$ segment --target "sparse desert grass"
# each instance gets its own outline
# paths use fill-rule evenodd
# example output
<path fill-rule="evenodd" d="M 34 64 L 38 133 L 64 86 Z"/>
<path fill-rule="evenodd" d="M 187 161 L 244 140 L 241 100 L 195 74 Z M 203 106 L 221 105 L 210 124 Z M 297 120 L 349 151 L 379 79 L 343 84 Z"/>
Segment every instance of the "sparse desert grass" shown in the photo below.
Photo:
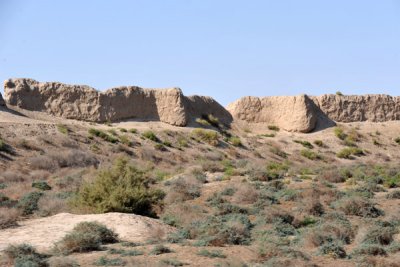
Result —
<path fill-rule="evenodd" d="M 8 227 L 15 226 L 20 215 L 20 211 L 15 208 L 1 207 L 0 208 L 0 229 L 3 229 Z"/>
<path fill-rule="evenodd" d="M 217 132 L 211 130 L 199 129 L 194 129 L 191 134 L 193 138 L 207 143 L 214 146 L 218 145 L 219 141 L 219 137 Z"/>
<path fill-rule="evenodd" d="M 99 137 L 104 140 L 111 143 L 116 143 L 118 142 L 118 138 L 114 136 L 110 135 L 105 132 L 104 131 L 92 128 L 88 130 L 90 136 L 95 136 Z"/>
<path fill-rule="evenodd" d="M 309 149 L 304 149 L 300 151 L 301 156 L 302 156 L 308 159 L 313 160 L 317 160 L 323 158 L 319 154 Z"/>
<path fill-rule="evenodd" d="M 66 135 L 69 133 L 69 130 L 67 126 L 63 124 L 57 124 L 56 126 L 58 131 L 63 134 Z"/>
<path fill-rule="evenodd" d="M 364 155 L 364 151 L 362 149 L 355 147 L 346 147 L 348 148 L 344 148 L 337 153 L 336 156 L 339 158 L 348 159 L 352 159 L 354 155 L 355 156 L 360 156 Z"/>
<path fill-rule="evenodd" d="M 94 262 L 94 265 L 97 266 L 124 266 L 126 263 L 123 259 L 119 258 L 108 258 L 105 256 L 101 256 L 99 259 Z"/>
<path fill-rule="evenodd" d="M 146 131 L 142 133 L 142 136 L 145 138 L 150 140 L 154 142 L 160 142 L 160 140 L 156 135 L 154 132 L 149 130 L 150 131 Z"/>
<path fill-rule="evenodd" d="M 69 257 L 61 256 L 57 257 L 51 257 L 48 261 L 49 266 L 52 267 L 79 267 L 80 265 L 73 259 Z"/>
<path fill-rule="evenodd" d="M 174 252 L 171 249 L 165 246 L 160 244 L 161 245 L 157 245 L 152 248 L 150 252 L 151 255 L 159 255 L 167 253 L 169 253 Z"/>
<path fill-rule="evenodd" d="M 218 250 L 212 250 L 202 249 L 196 254 L 198 255 L 210 258 L 226 258 L 226 255 L 223 254 L 222 251 Z"/>
<path fill-rule="evenodd" d="M 200 196 L 201 194 L 201 182 L 195 178 L 193 177 L 179 177 L 179 178 L 169 183 L 169 191 L 167 195 L 165 200 L 167 203 L 171 203 L 184 201 L 194 199 Z"/>
<path fill-rule="evenodd" d="M 293 140 L 293 142 L 300 144 L 304 147 L 308 149 L 313 149 L 314 147 L 309 141 L 301 140 Z"/>
<path fill-rule="evenodd" d="M 268 129 L 274 131 L 278 131 L 281 129 L 277 126 L 273 125 L 268 125 Z"/>
<path fill-rule="evenodd" d="M 325 147 L 325 145 L 323 141 L 321 140 L 315 140 L 313 143 L 319 147 Z"/>
<path fill-rule="evenodd" d="M 274 146 L 270 148 L 270 152 L 271 152 L 276 155 L 282 158 L 285 158 L 285 160 L 288 156 L 289 155 L 278 147 Z"/>
<path fill-rule="evenodd" d="M 238 137 L 233 136 L 229 138 L 228 137 L 228 142 L 234 146 L 238 147 L 242 146 L 242 142 L 240 138 Z"/>

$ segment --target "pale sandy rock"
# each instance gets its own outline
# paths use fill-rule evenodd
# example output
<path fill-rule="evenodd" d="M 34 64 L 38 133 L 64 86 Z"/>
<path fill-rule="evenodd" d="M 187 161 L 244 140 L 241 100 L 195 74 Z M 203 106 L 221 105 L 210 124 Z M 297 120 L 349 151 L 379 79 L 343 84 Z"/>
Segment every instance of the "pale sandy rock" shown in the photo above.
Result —
<path fill-rule="evenodd" d="M 287 131 L 306 132 L 310 132 L 315 128 L 317 120 L 317 111 L 314 104 L 307 95 L 301 95 L 299 96 L 277 96 L 258 98 L 260 97 L 244 97 L 229 105 L 227 108 L 232 115 L 234 119 L 242 120 L 247 122 L 258 123 L 263 123 L 277 126 Z"/>
<path fill-rule="evenodd" d="M 133 214 L 117 213 L 77 215 L 66 213 L 61 213 L 53 216 L 37 219 L 32 219 L 19 222 L 19 226 L 0 231 L 0 251 L 4 250 L 9 244 L 17 244 L 28 243 L 39 249 L 44 250 L 51 249 L 54 243 L 60 240 L 80 222 L 95 221 L 101 223 L 114 230 L 119 236 L 121 240 L 133 242 L 143 242 L 153 237 L 157 233 L 165 236 L 173 231 L 174 228 L 164 224 L 157 220 L 150 218 Z"/>
<path fill-rule="evenodd" d="M 133 86 L 127 87 L 112 88 L 104 92 L 99 92 L 89 86 L 75 85 L 69 85 L 55 82 L 41 83 L 31 79 L 8 79 L 4 84 L 5 98 L 8 104 L 16 107 L 33 111 L 41 111 L 46 112 L 52 115 L 65 118 L 101 122 L 108 121 L 116 121 L 126 119 L 152 120 L 165 122 L 177 126 L 186 126 L 188 119 L 184 109 L 183 95 L 180 89 L 176 88 L 160 90 L 152 89 L 145 89 Z"/>
<path fill-rule="evenodd" d="M 28 110 L 45 112 L 52 115 L 65 118 L 99 122 L 125 120 L 129 119 L 149 121 L 161 121 L 176 126 L 185 126 L 190 122 L 203 115 L 212 114 L 217 117 L 223 122 L 230 123 L 232 119 L 231 115 L 218 103 L 213 99 L 209 97 L 195 96 L 185 97 L 179 88 L 161 89 L 146 89 L 134 86 L 125 86 L 110 89 L 104 92 L 99 92 L 89 86 L 75 85 L 70 85 L 54 82 L 41 83 L 31 79 L 10 79 L 4 82 L 5 99 L 9 105 Z"/>
<path fill-rule="evenodd" d="M 387 95 L 380 94 L 374 95 L 342 95 L 344 96 L 329 94 L 331 95 L 323 95 L 312 98 L 316 105 L 331 119 L 338 122 L 349 122 L 364 121 L 379 122 L 395 120 L 400 120 L 400 97 L 394 97 Z"/>

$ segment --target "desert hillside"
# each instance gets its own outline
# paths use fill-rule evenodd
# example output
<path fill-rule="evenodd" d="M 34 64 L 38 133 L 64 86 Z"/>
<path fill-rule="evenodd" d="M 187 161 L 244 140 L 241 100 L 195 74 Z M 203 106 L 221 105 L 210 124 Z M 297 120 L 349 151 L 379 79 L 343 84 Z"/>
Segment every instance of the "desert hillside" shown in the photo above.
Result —
<path fill-rule="evenodd" d="M 243 97 L 225 108 L 208 96 L 185 96 L 179 88 L 160 90 L 126 86 L 99 92 L 90 87 L 57 83 L 42 83 L 29 79 L 9 79 L 4 84 L 4 99 L 0 98 L 0 266 L 399 266 L 400 258 L 400 98 L 382 95 L 349 96 L 337 95 L 277 97 Z"/>

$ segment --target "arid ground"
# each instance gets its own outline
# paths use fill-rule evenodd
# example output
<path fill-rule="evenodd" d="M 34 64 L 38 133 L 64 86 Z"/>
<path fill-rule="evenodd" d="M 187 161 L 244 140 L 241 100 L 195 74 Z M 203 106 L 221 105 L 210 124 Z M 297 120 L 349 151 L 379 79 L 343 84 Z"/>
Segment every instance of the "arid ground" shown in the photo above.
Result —
<path fill-rule="evenodd" d="M 160 122 L 140 122 L 130 121 L 100 124 L 56 118 L 39 112 L 13 111 L 2 108 L 0 113 L 0 266 L 353 266 L 400 266 L 400 121 L 343 123 L 309 134 L 286 132 L 273 125 L 262 124 L 234 123 L 228 128 L 212 118 L 198 120 L 192 127 L 176 127 Z M 83 222 L 97 222 L 119 235 L 108 239 L 100 238 L 74 227 Z"/>

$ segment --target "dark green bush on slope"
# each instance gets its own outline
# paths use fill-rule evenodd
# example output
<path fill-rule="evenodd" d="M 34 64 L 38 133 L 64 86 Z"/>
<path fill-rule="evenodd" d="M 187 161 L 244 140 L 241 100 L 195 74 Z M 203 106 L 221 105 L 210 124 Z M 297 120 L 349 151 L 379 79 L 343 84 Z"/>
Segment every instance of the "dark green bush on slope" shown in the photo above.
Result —
<path fill-rule="evenodd" d="M 120 158 L 115 161 L 114 165 L 111 169 L 100 171 L 95 178 L 93 182 L 89 183 L 84 183 L 81 187 L 76 198 L 73 203 L 76 207 L 88 208 L 94 212 L 100 213 L 113 212 L 122 212 L 153 216 L 152 206 L 159 203 L 165 195 L 163 191 L 149 188 L 149 179 L 145 173 L 128 164 L 128 160 Z"/>

